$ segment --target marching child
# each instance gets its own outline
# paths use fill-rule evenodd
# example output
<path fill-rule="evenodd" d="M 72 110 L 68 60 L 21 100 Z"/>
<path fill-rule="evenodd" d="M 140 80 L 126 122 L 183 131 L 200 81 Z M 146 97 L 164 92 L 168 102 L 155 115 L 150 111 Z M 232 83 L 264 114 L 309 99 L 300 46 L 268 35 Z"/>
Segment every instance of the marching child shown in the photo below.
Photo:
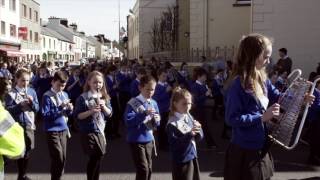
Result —
<path fill-rule="evenodd" d="M 26 149 L 25 154 L 22 158 L 18 160 L 18 180 L 30 179 L 26 175 L 27 168 L 31 150 L 35 149 L 34 148 L 34 142 L 35 120 L 35 115 L 39 110 L 39 104 L 35 90 L 29 87 L 30 77 L 30 72 L 26 69 L 20 69 L 15 73 L 15 78 L 16 86 L 13 88 L 11 90 L 6 97 L 5 102 L 7 109 L 16 121 L 23 127 L 24 131 L 25 143 Z"/>
<path fill-rule="evenodd" d="M 197 153 L 195 140 L 199 140 L 203 138 L 203 133 L 201 128 L 201 124 L 197 121 L 193 119 L 189 112 L 191 108 L 192 102 L 192 96 L 186 89 L 182 89 L 178 87 L 173 92 L 171 100 L 169 120 L 166 129 L 168 137 L 171 154 L 172 155 L 173 169 L 172 174 L 173 180 L 200 180 L 200 172 L 197 157 Z"/>
<path fill-rule="evenodd" d="M 71 136 L 67 125 L 68 117 L 72 113 L 73 107 L 71 103 L 67 93 L 63 91 L 66 85 L 68 78 L 66 74 L 62 71 L 57 71 L 54 75 L 51 83 L 52 85 L 51 89 L 46 92 L 43 96 L 42 101 L 42 115 L 44 122 L 45 130 L 47 134 L 47 140 L 51 162 L 51 180 L 60 180 L 63 174 L 64 169 L 66 160 L 67 138 Z"/>
<path fill-rule="evenodd" d="M 157 103 L 159 108 L 161 119 L 161 124 L 159 130 L 159 148 L 165 150 L 167 149 L 168 145 L 168 139 L 165 131 L 166 125 L 168 121 L 169 110 L 172 88 L 167 82 L 167 70 L 163 68 L 158 70 L 158 82 L 156 86 L 155 91 L 153 98 Z"/>
<path fill-rule="evenodd" d="M 136 73 L 136 79 L 132 81 L 130 87 L 130 91 L 131 97 L 135 97 L 139 95 L 140 94 L 139 87 L 140 80 L 143 76 L 147 75 L 147 72 L 145 68 L 142 67 L 138 69 Z"/>
<path fill-rule="evenodd" d="M 87 166 L 87 180 L 98 180 L 100 172 L 100 165 L 102 158 L 106 151 L 106 140 L 104 132 L 105 129 L 106 119 L 111 117 L 112 111 L 110 100 L 110 98 L 107 92 L 104 79 L 103 74 L 97 71 L 92 71 L 89 75 L 85 84 L 84 88 L 84 92 L 77 100 L 75 107 L 74 115 L 78 122 L 78 126 L 81 134 L 82 147 L 83 147 L 85 153 L 89 156 L 89 160 Z"/>
<path fill-rule="evenodd" d="M 153 129 L 157 128 L 160 124 L 160 118 L 158 106 L 156 102 L 152 99 L 155 89 L 156 83 L 155 79 L 150 76 L 145 76 L 141 78 L 139 87 L 140 91 L 140 95 L 131 99 L 128 103 L 125 111 L 124 118 L 125 123 L 127 127 L 127 140 L 130 145 L 131 152 L 136 169 L 136 180 L 150 180 L 152 171 L 152 152 L 154 148 L 155 142 L 154 143 Z"/>

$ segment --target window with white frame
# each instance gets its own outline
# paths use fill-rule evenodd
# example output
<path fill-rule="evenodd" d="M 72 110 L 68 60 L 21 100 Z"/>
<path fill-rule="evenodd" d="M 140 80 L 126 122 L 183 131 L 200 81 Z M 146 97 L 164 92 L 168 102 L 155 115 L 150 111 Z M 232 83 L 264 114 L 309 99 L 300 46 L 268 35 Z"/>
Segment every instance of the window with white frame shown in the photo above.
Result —
<path fill-rule="evenodd" d="M 22 13 L 24 18 L 27 18 L 27 6 L 24 4 L 22 4 Z"/>
<path fill-rule="evenodd" d="M 5 35 L 6 33 L 6 29 L 5 22 L 3 21 L 1 21 L 1 35 Z"/>
<path fill-rule="evenodd" d="M 45 37 L 41 38 L 43 39 L 43 48 L 47 47 L 46 46 L 46 42 L 44 41 L 46 41 Z"/>
<path fill-rule="evenodd" d="M 1 6 L 5 6 L 5 0 L 1 0 Z"/>
<path fill-rule="evenodd" d="M 38 32 L 34 32 L 34 39 L 37 44 L 39 41 L 39 36 Z"/>
<path fill-rule="evenodd" d="M 29 8 L 29 19 L 32 20 L 32 10 L 33 9 Z"/>
<path fill-rule="evenodd" d="M 16 11 L 16 0 L 9 0 L 9 9 L 13 11 Z"/>
<path fill-rule="evenodd" d="M 33 34 L 31 33 L 33 33 L 31 29 L 29 32 L 30 36 L 29 39 L 31 43 L 33 39 Z"/>
<path fill-rule="evenodd" d="M 39 16 L 37 11 L 35 10 L 34 12 L 35 22 L 38 22 L 39 20 Z"/>
<path fill-rule="evenodd" d="M 16 34 L 17 30 L 17 26 L 12 24 L 10 24 L 10 36 L 12 37 L 16 37 L 17 33 Z"/>

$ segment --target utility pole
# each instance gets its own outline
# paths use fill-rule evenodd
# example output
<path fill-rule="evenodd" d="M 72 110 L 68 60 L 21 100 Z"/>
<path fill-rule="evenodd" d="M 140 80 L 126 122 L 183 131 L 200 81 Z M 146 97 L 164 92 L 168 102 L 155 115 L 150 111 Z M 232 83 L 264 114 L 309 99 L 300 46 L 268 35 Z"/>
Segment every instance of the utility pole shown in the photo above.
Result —
<path fill-rule="evenodd" d="M 118 47 L 118 51 L 119 59 L 121 59 L 120 54 L 120 46 L 121 34 L 120 36 L 121 32 L 120 34 L 121 29 L 120 24 L 120 0 L 118 0 L 118 17 L 119 23 L 118 21 L 119 28 L 118 26 L 119 30 L 119 36 Z"/>

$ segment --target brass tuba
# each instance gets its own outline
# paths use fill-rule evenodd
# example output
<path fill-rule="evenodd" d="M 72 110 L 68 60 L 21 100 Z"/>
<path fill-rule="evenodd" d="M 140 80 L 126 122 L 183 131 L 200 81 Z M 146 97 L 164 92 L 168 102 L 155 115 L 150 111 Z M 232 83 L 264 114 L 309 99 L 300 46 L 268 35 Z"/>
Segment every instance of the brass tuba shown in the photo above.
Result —
<path fill-rule="evenodd" d="M 306 104 L 304 100 L 305 94 L 309 92 L 313 94 L 315 88 L 318 81 L 320 81 L 320 78 L 316 79 L 313 83 L 306 80 L 301 77 L 302 71 L 299 69 L 295 69 L 288 77 L 287 83 L 287 88 L 285 91 L 280 97 L 278 101 L 280 105 L 280 116 L 270 123 L 267 124 L 269 131 L 269 136 L 272 141 L 280 145 L 286 149 L 291 150 L 297 146 L 305 121 L 308 112 L 309 104 Z"/>

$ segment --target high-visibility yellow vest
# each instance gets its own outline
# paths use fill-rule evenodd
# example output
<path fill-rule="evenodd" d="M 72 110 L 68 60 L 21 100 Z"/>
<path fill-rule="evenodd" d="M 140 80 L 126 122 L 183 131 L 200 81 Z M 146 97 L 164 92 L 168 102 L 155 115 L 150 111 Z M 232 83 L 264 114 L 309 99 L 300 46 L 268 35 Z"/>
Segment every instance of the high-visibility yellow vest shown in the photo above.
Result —
<path fill-rule="evenodd" d="M 20 157 L 24 154 L 25 148 L 25 146 L 23 128 L 17 123 L 15 121 L 12 117 L 7 110 L 5 110 L 1 102 L 0 103 L 0 180 L 2 180 L 4 176 L 3 171 L 4 173 L 4 167 L 3 156 L 5 156 L 9 158 L 16 158 Z"/>

